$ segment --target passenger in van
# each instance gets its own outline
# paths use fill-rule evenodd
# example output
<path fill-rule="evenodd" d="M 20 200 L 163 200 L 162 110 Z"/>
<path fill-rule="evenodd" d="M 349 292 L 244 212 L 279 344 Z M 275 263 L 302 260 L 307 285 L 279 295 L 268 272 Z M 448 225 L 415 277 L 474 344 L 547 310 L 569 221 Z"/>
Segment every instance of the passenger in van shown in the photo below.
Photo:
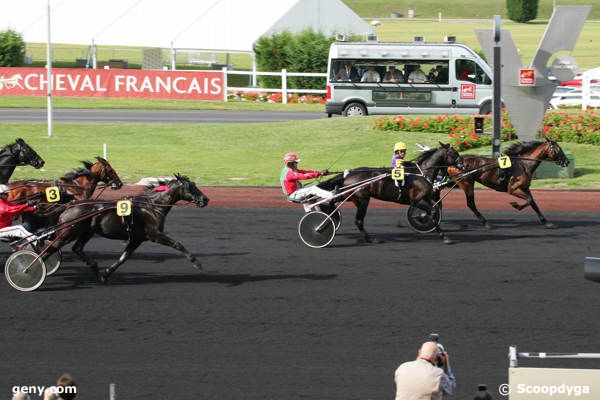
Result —
<path fill-rule="evenodd" d="M 474 79 L 468 76 L 473 74 L 474 70 L 472 64 L 468 62 L 463 61 L 458 71 L 458 76 L 459 80 L 468 81 L 474 82 Z"/>
<path fill-rule="evenodd" d="M 352 65 L 351 62 L 345 62 L 336 75 L 334 79 L 339 82 L 345 82 L 358 81 L 359 77 L 356 70 Z"/>
<path fill-rule="evenodd" d="M 409 74 L 408 78 L 408 82 L 411 83 L 424 83 L 426 82 L 427 78 L 425 74 L 421 69 L 421 65 L 416 65 L 412 72 Z"/>
<path fill-rule="evenodd" d="M 400 83 L 404 83 L 404 78 L 401 71 L 397 70 L 395 66 L 391 65 L 393 66 L 390 66 L 388 71 L 385 73 L 384 77 L 383 82 Z"/>
<path fill-rule="evenodd" d="M 431 83 L 439 83 L 440 66 L 435 66 L 433 67 L 432 67 L 427 76 L 427 80 Z"/>
<path fill-rule="evenodd" d="M 367 70 L 363 75 L 361 79 L 361 82 L 377 82 L 377 83 L 381 81 L 381 78 L 379 74 L 375 69 L 375 67 L 370 66 Z"/>

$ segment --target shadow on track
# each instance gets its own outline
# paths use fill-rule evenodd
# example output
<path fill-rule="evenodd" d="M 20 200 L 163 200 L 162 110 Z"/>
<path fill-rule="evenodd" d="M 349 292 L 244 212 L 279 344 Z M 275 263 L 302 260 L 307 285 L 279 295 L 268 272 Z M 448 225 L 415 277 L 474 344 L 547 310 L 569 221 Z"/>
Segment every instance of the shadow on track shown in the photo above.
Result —
<path fill-rule="evenodd" d="M 229 287 L 239 286 L 245 283 L 278 280 L 291 280 L 295 279 L 304 280 L 331 280 L 337 278 L 337 274 L 269 274 L 263 275 L 241 274 L 220 274 L 216 272 L 205 274 L 166 275 L 162 274 L 158 275 L 149 273 L 141 273 L 122 273 L 112 281 L 110 287 L 151 284 L 190 283 L 218 283 L 223 284 Z M 80 267 L 65 267 L 62 274 L 56 274 L 62 278 L 62 282 L 49 283 L 37 291 L 47 291 L 49 292 L 76 289 L 91 288 L 92 286 L 101 287 L 105 287 L 98 284 L 93 276 L 82 275 Z M 66 286 L 65 282 L 70 282 Z M 70 272 L 64 273 L 65 270 Z"/>

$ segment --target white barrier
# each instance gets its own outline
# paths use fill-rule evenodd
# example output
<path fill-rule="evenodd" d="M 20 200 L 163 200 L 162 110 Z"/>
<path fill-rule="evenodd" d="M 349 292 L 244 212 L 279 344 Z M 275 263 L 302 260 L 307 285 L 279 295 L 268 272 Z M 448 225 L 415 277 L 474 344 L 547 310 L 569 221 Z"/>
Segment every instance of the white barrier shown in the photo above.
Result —
<path fill-rule="evenodd" d="M 291 89 L 287 88 L 287 77 L 327 77 L 327 73 L 311 73 L 289 72 L 285 69 L 282 69 L 281 72 L 235 71 L 228 70 L 226 67 L 223 67 L 224 80 L 226 91 L 225 89 L 224 101 L 227 101 L 227 92 L 230 91 L 253 92 L 282 93 L 282 103 L 287 105 L 287 93 L 304 93 L 325 94 L 327 90 L 321 89 Z M 278 76 L 282 78 L 282 84 L 281 88 L 270 88 L 248 87 L 229 87 L 227 83 L 227 74 L 234 75 L 274 76 Z"/>

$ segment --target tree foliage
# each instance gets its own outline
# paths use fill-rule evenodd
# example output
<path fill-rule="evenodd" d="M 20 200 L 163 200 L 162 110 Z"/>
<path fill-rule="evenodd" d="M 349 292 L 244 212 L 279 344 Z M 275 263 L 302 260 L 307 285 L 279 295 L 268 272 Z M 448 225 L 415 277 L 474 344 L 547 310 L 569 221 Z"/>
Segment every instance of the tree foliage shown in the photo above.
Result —
<path fill-rule="evenodd" d="M 507 0 L 507 10 L 508 18 L 513 21 L 522 23 L 527 22 L 536 18 L 537 17 L 538 5 L 539 0 Z"/>
<path fill-rule="evenodd" d="M 8 29 L 10 30 L 0 31 L 0 66 L 9 67 L 22 66 L 24 62 L 25 48 L 25 43 L 21 35 L 15 31 Z"/>
<path fill-rule="evenodd" d="M 330 44 L 336 39 L 332 36 L 328 37 L 322 33 L 311 30 L 306 30 L 297 34 L 292 34 L 288 32 L 277 33 L 270 36 L 263 36 L 255 43 L 254 50 L 256 57 L 257 67 L 262 71 L 270 71 L 277 72 L 284 68 L 291 72 L 326 72 Z M 288 81 L 289 87 L 296 88 L 325 88 L 324 78 L 300 77 L 291 77 Z M 260 77 L 260 83 L 262 87 L 276 88 L 281 86 L 281 79 L 277 77 Z"/>

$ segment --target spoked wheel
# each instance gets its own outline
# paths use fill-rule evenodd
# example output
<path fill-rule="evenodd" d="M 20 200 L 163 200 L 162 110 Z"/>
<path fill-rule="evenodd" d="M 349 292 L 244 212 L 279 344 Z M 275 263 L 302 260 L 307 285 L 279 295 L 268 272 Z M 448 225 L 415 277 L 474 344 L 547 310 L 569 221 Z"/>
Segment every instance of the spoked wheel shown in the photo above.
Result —
<path fill-rule="evenodd" d="M 412 205 L 407 209 L 407 220 L 410 227 L 420 233 L 428 233 L 434 231 L 440 224 L 442 217 L 442 210 L 441 203 L 438 203 L 432 210 L 431 215 L 425 210 Z"/>
<path fill-rule="evenodd" d="M 44 263 L 46 267 L 46 275 L 49 276 L 53 274 L 57 271 L 61 264 L 62 260 L 62 253 L 59 248 L 55 253 L 44 259 Z M 39 247 L 40 251 L 44 249 L 48 242 L 43 241 Z M 37 251 L 30 245 L 28 245 L 27 249 L 33 251 Z M 42 256 L 45 254 L 41 254 Z"/>
<path fill-rule="evenodd" d="M 46 269 L 45 264 L 37 253 L 29 250 L 19 250 L 12 254 L 7 260 L 5 266 L 5 276 L 9 284 L 14 288 L 21 291 L 32 291 L 38 288 L 44 281 L 46 274 Z"/>
<path fill-rule="evenodd" d="M 330 215 L 331 218 L 334 224 L 335 230 L 337 231 L 341 225 L 342 220 L 342 216 L 340 210 L 338 209 Z"/>
<path fill-rule="evenodd" d="M 328 215 L 320 211 L 312 211 L 303 216 L 299 223 L 298 232 L 301 239 L 307 246 L 314 248 L 321 248 L 330 244 L 335 236 L 336 229 L 332 220 Z"/>

